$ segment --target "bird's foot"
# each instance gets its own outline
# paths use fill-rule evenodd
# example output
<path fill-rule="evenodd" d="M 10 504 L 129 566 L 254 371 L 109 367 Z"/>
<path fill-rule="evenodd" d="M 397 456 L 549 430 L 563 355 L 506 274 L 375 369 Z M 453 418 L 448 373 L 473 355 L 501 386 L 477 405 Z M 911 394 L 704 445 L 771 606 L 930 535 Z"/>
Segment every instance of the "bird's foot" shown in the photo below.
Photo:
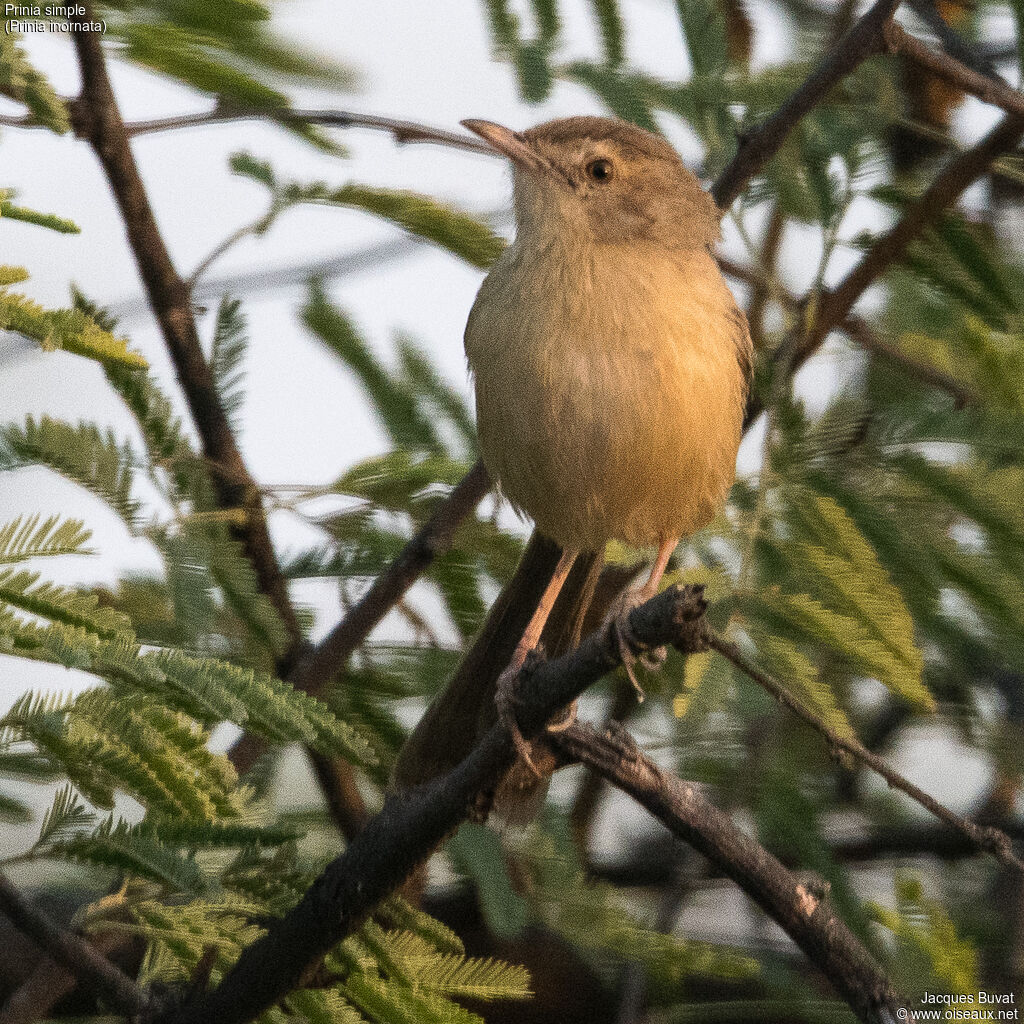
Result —
<path fill-rule="evenodd" d="M 530 669 L 531 664 L 543 658 L 541 653 L 535 651 L 530 653 L 524 665 L 519 667 L 509 666 L 499 677 L 496 688 L 495 699 L 499 721 L 509 732 L 518 757 L 537 780 L 544 779 L 544 774 L 537 767 L 532 758 L 532 747 L 523 735 L 516 718 L 515 708 L 519 701 L 517 690 L 521 671 Z M 577 702 L 573 701 L 564 711 L 561 717 L 546 725 L 546 731 L 554 733 L 566 730 L 575 723 L 577 716 Z"/>
<path fill-rule="evenodd" d="M 571 727 L 577 720 L 577 701 L 574 701 L 566 707 L 560 718 L 548 723 L 546 727 L 546 731 L 552 733 L 559 733 L 564 731 Z"/>
<path fill-rule="evenodd" d="M 495 694 L 495 702 L 499 721 L 509 733 L 518 756 L 533 774 L 540 778 L 540 774 L 532 760 L 530 746 L 519 727 L 516 716 L 515 707 L 518 702 L 517 688 L 520 666 L 510 666 L 503 671 L 497 682 Z"/>
<path fill-rule="evenodd" d="M 654 595 L 645 588 L 626 590 L 612 606 L 605 621 L 614 634 L 618 652 L 627 675 L 636 693 L 638 702 L 643 702 L 645 694 L 637 679 L 634 666 L 639 663 L 648 671 L 657 671 L 664 663 L 667 657 L 666 647 L 651 648 L 642 643 L 636 636 L 630 623 L 630 616 L 633 610 Z"/>

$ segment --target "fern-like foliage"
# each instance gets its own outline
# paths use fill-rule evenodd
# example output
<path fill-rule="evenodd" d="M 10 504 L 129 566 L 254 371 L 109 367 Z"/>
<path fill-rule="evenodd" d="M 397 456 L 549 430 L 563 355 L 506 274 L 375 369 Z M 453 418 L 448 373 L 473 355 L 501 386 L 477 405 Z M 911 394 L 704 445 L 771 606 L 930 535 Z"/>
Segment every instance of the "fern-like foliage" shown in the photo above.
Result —
<path fill-rule="evenodd" d="M 119 364 L 135 368 L 144 368 L 147 364 L 141 355 L 129 349 L 127 341 L 111 334 L 79 309 L 48 310 L 29 298 L 12 292 L 6 287 L 0 287 L 0 330 L 14 331 L 40 343 L 45 350 L 63 350 L 98 361 L 104 365 Z M 30 218 L 26 214 L 20 218 L 60 229 L 60 221 L 39 217 Z"/>
<path fill-rule="evenodd" d="M 395 224 L 411 234 L 428 240 L 475 266 L 485 268 L 497 258 L 506 244 L 489 225 L 451 206 L 417 193 L 378 188 L 352 183 L 337 188 L 318 182 L 307 184 L 280 181 L 270 164 L 247 153 L 237 153 L 231 159 L 231 169 L 270 189 L 271 207 L 259 230 L 265 230 L 280 213 L 295 205 L 309 203 L 361 210 Z"/>
<path fill-rule="evenodd" d="M 92 553 L 85 546 L 91 535 L 80 520 L 52 516 L 42 520 L 39 515 L 24 517 L 20 516 L 0 526 L 0 565 L 12 563 L 40 557 Z"/>
<path fill-rule="evenodd" d="M 618 960 L 642 965 L 657 984 L 665 989 L 675 988 L 687 977 L 695 974 L 729 977 L 744 977 L 756 973 L 758 968 L 753 960 L 727 947 L 690 941 L 645 927 L 622 903 L 620 895 L 609 885 L 588 880 L 578 865 L 565 838 L 552 832 L 538 834 L 526 855 L 534 887 L 531 903 L 534 913 L 551 929 L 565 938 L 581 951 L 599 961 L 610 956 Z"/>
<path fill-rule="evenodd" d="M 21 37 L 18 33 L 8 30 L 0 41 L 0 94 L 16 102 L 24 105 L 29 122 L 49 129 L 58 133 L 65 133 L 70 126 L 67 108 L 48 81 L 29 61 L 20 42 Z"/>
<path fill-rule="evenodd" d="M 129 524 L 133 524 L 139 512 L 139 505 L 132 493 L 134 478 L 134 461 L 130 448 L 110 431 L 103 431 L 91 424 L 81 423 L 75 426 L 43 415 L 39 420 L 29 416 L 22 427 L 7 425 L 0 429 L 0 468 L 8 469 L 31 465 L 46 466 L 98 495 Z"/>
<path fill-rule="evenodd" d="M 225 297 L 218 307 L 210 358 L 210 367 L 221 404 L 229 418 L 233 419 L 237 429 L 237 417 L 244 399 L 242 388 L 244 377 L 242 366 L 247 348 L 246 327 L 240 301 Z"/>
<path fill-rule="evenodd" d="M 973 995 L 978 991 L 978 955 L 972 944 L 960 936 L 941 903 L 927 896 L 919 879 L 905 875 L 897 878 L 895 886 L 896 904 L 894 910 L 874 902 L 868 906 L 873 919 L 897 937 L 903 956 L 907 958 L 902 967 L 911 985 L 926 990 L 932 986 L 925 980 L 931 976 L 937 987 L 952 994 Z"/>

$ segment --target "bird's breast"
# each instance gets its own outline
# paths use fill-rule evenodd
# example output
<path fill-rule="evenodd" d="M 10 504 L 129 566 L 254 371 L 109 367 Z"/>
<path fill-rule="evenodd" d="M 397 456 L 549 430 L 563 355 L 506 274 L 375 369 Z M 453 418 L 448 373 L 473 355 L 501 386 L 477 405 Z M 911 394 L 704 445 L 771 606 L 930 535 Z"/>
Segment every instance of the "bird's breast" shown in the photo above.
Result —
<path fill-rule="evenodd" d="M 743 376 L 737 332 L 743 321 L 712 257 L 704 251 L 671 255 L 615 246 L 563 250 L 515 245 L 503 255 L 481 287 L 466 330 L 466 350 L 475 381 L 479 438 L 484 461 L 508 498 L 562 545 L 591 550 L 614 538 L 640 545 L 694 531 L 710 519 L 732 481 L 742 413 Z"/>

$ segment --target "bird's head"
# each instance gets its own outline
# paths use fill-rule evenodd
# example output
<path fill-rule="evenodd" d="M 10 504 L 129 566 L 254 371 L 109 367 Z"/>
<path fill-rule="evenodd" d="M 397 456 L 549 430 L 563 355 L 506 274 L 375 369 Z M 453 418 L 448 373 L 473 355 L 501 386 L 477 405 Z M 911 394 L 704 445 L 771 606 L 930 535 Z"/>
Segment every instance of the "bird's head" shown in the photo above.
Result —
<path fill-rule="evenodd" d="M 698 249 L 718 239 L 720 214 L 714 202 L 666 140 L 626 122 L 603 117 L 575 117 L 547 122 L 520 133 L 490 121 L 466 120 L 461 123 L 511 160 L 514 168 L 516 217 L 519 234 L 541 244 L 553 233 L 571 237 L 587 237 L 599 243 L 648 244 L 671 249 Z"/>

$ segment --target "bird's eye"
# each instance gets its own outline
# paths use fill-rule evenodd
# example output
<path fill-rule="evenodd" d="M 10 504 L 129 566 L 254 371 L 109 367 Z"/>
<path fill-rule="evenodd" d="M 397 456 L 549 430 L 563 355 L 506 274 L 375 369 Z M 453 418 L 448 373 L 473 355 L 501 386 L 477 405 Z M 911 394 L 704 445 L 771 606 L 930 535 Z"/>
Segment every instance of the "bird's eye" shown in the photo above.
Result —
<path fill-rule="evenodd" d="M 611 161 L 604 159 L 598 159 L 591 162 L 586 169 L 588 176 L 596 182 L 604 183 L 610 180 L 613 175 L 613 167 Z"/>

